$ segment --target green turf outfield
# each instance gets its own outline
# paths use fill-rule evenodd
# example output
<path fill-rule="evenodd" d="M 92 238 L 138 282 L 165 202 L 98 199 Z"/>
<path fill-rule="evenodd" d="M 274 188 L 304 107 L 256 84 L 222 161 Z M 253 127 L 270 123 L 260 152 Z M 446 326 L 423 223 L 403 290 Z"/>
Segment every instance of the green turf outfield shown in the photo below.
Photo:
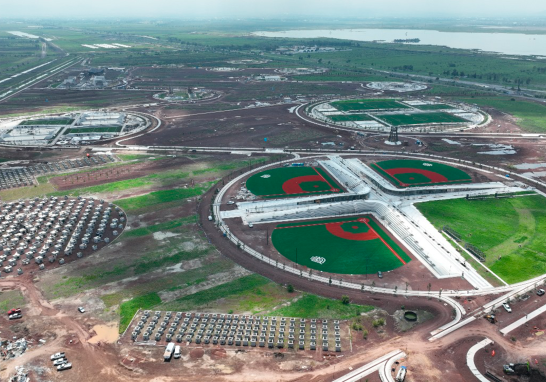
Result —
<path fill-rule="evenodd" d="M 356 121 L 368 121 L 375 120 L 366 114 L 346 114 L 344 115 L 334 115 L 328 116 L 333 122 L 337 122 Z"/>
<path fill-rule="evenodd" d="M 414 107 L 419 109 L 422 110 L 444 110 L 453 109 L 453 107 L 449 105 L 445 104 L 429 104 L 425 105 L 415 105 Z"/>
<path fill-rule="evenodd" d="M 470 122 L 465 119 L 448 113 L 440 112 L 432 112 L 430 113 L 400 114 L 382 115 L 377 115 L 377 119 L 378 118 L 393 126 L 412 125 L 422 124 L 439 123 L 455 123 Z"/>
<path fill-rule="evenodd" d="M 463 236 L 463 240 L 477 247 L 486 255 L 486 265 L 501 278 L 509 283 L 515 283 L 527 280 L 546 273 L 546 199 L 542 196 L 537 195 L 500 199 L 473 200 L 459 199 L 428 202 L 415 205 L 439 230 L 446 224 Z"/>
<path fill-rule="evenodd" d="M 471 177 L 464 171 L 454 167 L 445 164 L 423 160 L 409 160 L 401 159 L 399 160 L 393 160 L 381 161 L 370 165 L 370 167 L 399 188 L 408 187 L 414 187 L 432 185 L 467 183 L 472 181 Z"/>
<path fill-rule="evenodd" d="M 409 107 L 398 102 L 394 99 L 360 99 L 358 100 L 353 100 L 337 101 L 330 103 L 333 107 L 340 111 L 356 111 L 371 110 L 404 109 L 409 108 Z"/>
<path fill-rule="evenodd" d="M 307 167 L 282 167 L 263 171 L 252 176 L 246 181 L 246 186 L 249 191 L 255 195 L 264 198 L 275 198 L 312 195 L 330 194 L 343 192 L 340 186 L 321 168 Z M 299 183 L 302 191 L 287 192 L 283 187 L 286 182 L 299 177 L 320 177 L 322 180 L 311 180 Z"/>
<path fill-rule="evenodd" d="M 316 221 L 308 221 L 279 225 L 273 230 L 271 240 L 278 252 L 290 260 L 306 267 L 326 272 L 341 274 L 371 274 L 380 271 L 389 271 L 400 267 L 412 259 L 404 252 L 370 216 L 358 216 Z M 339 223 L 340 229 L 349 234 L 368 233 L 370 229 L 367 224 L 356 220 L 362 218 L 367 218 L 369 226 L 380 236 L 369 240 L 353 240 L 334 235 L 328 228 L 326 224 Z M 313 261 L 314 256 L 320 258 Z M 321 265 L 321 258 L 325 260 Z"/>

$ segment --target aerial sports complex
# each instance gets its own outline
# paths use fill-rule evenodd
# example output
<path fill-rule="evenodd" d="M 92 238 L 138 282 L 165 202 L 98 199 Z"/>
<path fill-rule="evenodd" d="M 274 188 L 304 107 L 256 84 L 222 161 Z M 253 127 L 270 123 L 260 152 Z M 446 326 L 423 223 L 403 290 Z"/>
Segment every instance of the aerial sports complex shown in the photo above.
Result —
<path fill-rule="evenodd" d="M 225 236 L 250 255 L 278 268 L 310 278 L 326 278 L 331 281 L 348 279 L 362 284 L 362 288 L 377 281 L 379 276 L 392 283 L 420 285 L 424 288 L 432 282 L 439 288 L 468 289 L 480 290 L 495 287 L 481 272 L 479 250 L 467 249 L 455 244 L 454 231 L 444 227 L 437 228 L 421 212 L 418 206 L 423 203 L 439 201 L 508 198 L 525 191 L 521 184 L 500 181 L 501 177 L 491 172 L 473 167 L 472 163 L 449 162 L 444 159 L 406 155 L 357 154 L 353 153 L 310 156 L 266 165 L 240 175 L 220 190 L 212 207 L 213 219 Z"/>

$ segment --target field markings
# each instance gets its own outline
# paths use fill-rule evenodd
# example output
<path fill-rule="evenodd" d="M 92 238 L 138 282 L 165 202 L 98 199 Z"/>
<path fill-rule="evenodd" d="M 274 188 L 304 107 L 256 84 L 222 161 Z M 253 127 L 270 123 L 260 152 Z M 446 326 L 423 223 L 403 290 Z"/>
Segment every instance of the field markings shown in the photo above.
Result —
<path fill-rule="evenodd" d="M 381 236 L 379 233 L 372 228 L 367 219 L 364 221 L 359 219 L 355 220 L 350 220 L 338 222 L 330 222 L 318 223 L 299 225 L 297 226 L 279 227 L 274 228 L 277 229 L 296 228 L 303 227 L 307 227 L 323 225 L 334 224 L 338 225 L 339 224 L 351 223 L 358 222 L 366 224 L 370 231 L 374 233 L 382 242 L 399 260 L 403 265 L 407 264 L 397 253 Z"/>
<path fill-rule="evenodd" d="M 420 169 L 406 168 L 397 168 L 385 170 L 377 163 L 372 164 L 389 176 L 389 178 L 393 179 L 398 183 L 400 187 L 416 186 L 425 185 L 438 185 L 445 184 L 454 183 L 458 182 L 463 183 L 471 182 L 471 179 L 464 179 L 450 180 L 446 179 L 445 181 L 438 182 L 431 180 L 430 182 L 422 183 L 416 183 L 408 184 L 404 183 L 394 176 L 397 174 L 390 174 L 387 170 L 407 169 L 411 170 L 415 170 L 415 173 L 419 173 Z M 444 177 L 446 177 L 439 173 L 434 173 Z M 423 175 L 427 176 L 424 173 Z"/>

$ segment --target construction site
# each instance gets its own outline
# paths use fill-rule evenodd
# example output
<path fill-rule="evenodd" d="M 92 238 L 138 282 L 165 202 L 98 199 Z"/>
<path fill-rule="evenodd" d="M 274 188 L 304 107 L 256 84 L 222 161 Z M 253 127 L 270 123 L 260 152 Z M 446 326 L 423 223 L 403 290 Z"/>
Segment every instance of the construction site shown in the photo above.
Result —
<path fill-rule="evenodd" d="M 65 381 L 129 381 L 300 382 L 545 381 L 546 279 L 546 182 L 542 100 L 515 89 L 535 84 L 510 83 L 514 90 L 475 83 L 480 76 L 466 69 L 464 79 L 442 78 L 433 65 L 420 77 L 418 63 L 410 67 L 409 58 L 434 56 L 444 72 L 460 71 L 478 52 L 450 54 L 422 45 L 352 42 L 328 38 L 297 41 L 280 37 L 276 40 L 230 30 L 230 36 L 202 31 L 176 32 L 181 25 L 132 24 L 123 29 L 108 25 L 90 29 L 85 25 L 42 29 L 29 37 L 20 33 L 0 42 L 6 49 L 36 49 L 33 39 L 39 38 L 40 57 L 18 70 L 15 62 L 0 78 L 0 379 L 12 382 Z M 393 51 L 408 60 L 391 68 Z M 481 52 L 480 60 L 497 60 Z M 510 59 L 511 65 L 530 65 L 526 63 Z"/>

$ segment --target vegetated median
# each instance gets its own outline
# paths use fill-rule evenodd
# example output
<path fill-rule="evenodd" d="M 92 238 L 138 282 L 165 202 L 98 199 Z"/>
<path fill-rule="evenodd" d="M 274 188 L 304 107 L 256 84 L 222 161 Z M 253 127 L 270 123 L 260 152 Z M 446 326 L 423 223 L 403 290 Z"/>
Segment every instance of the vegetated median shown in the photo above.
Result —
<path fill-rule="evenodd" d="M 546 273 L 546 259 L 544 255 L 546 251 L 546 198 L 538 195 L 512 197 L 510 198 L 475 200 L 457 199 L 419 203 L 415 206 L 439 229 L 447 225 L 461 235 L 462 240 L 476 247 L 485 254 L 485 265 L 508 283 L 515 283 L 527 280 Z"/>

